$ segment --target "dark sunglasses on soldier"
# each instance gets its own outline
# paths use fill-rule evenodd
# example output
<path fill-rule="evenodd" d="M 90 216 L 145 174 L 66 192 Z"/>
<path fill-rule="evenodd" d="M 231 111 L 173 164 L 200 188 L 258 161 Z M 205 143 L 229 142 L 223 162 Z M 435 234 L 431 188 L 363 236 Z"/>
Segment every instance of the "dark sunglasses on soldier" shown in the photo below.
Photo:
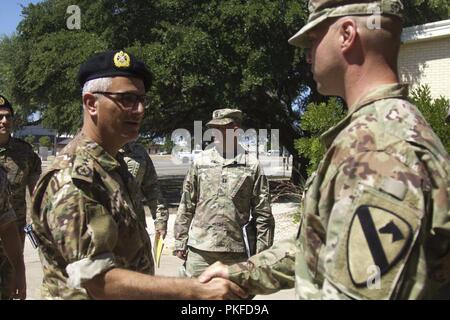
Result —
<path fill-rule="evenodd" d="M 11 121 L 13 118 L 14 117 L 10 114 L 0 114 L 0 121 L 3 120 L 4 117 L 7 121 Z"/>

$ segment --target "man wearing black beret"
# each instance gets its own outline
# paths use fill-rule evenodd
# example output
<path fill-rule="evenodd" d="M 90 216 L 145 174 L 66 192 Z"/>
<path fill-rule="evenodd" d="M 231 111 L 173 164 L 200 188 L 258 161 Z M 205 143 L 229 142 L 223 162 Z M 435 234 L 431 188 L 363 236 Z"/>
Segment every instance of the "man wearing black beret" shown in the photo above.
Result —
<path fill-rule="evenodd" d="M 64 149 L 38 183 L 33 202 L 33 225 L 40 243 L 40 256 L 44 268 L 43 297 L 57 299 L 205 299 L 242 297 L 246 294 L 231 282 L 222 280 L 201 284 L 198 280 L 155 277 L 150 238 L 146 230 L 140 190 L 118 151 L 123 145 L 137 138 L 146 103 L 146 92 L 151 84 L 151 74 L 143 63 L 124 51 L 110 51 L 93 56 L 81 66 L 78 79 L 82 87 L 83 117 L 83 126 L 81 131 L 68 146 Z"/>

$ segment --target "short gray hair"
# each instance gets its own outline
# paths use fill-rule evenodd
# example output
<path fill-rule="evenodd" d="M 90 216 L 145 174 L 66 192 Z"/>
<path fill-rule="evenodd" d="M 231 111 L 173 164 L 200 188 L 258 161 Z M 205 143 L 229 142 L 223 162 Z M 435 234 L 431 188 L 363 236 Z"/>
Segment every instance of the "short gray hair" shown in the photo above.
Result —
<path fill-rule="evenodd" d="M 110 86 L 111 86 L 113 77 L 102 77 L 104 78 L 99 78 L 87 81 L 84 85 L 83 87 L 82 94 L 83 95 L 88 92 L 103 91 L 107 91 Z"/>

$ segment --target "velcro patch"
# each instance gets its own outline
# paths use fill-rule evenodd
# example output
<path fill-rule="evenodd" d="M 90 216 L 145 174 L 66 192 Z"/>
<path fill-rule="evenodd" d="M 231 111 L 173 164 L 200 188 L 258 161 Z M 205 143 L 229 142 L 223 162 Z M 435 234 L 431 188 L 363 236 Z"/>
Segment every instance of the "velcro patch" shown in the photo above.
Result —
<path fill-rule="evenodd" d="M 406 252 L 412 240 L 413 232 L 411 225 L 401 217 L 395 213 L 378 207 L 366 205 L 361 205 L 357 209 L 353 217 L 349 231 L 347 245 L 349 274 L 355 286 L 361 286 L 366 285 L 368 278 L 368 270 L 374 266 L 378 268 L 381 276 L 384 274 L 401 259 Z"/>

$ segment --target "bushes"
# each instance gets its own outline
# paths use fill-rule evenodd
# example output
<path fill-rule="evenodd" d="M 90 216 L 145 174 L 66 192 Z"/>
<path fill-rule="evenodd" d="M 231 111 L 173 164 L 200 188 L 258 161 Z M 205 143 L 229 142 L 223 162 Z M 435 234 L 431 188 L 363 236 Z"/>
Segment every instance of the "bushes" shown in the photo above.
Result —
<path fill-rule="evenodd" d="M 316 169 L 326 150 L 324 145 L 320 140 L 320 135 L 322 134 L 335 125 L 345 117 L 346 110 L 344 108 L 340 99 L 332 98 L 326 103 L 317 104 L 313 103 L 308 105 L 307 110 L 301 117 L 301 128 L 309 134 L 309 137 L 305 137 L 295 140 L 295 147 L 299 154 L 310 160 L 307 170 L 308 176 Z"/>
<path fill-rule="evenodd" d="M 47 136 L 43 136 L 39 138 L 39 143 L 41 147 L 45 147 L 50 148 L 52 147 L 52 143 L 51 139 Z"/>
<path fill-rule="evenodd" d="M 321 159 L 325 153 L 325 147 L 320 140 L 320 135 L 338 123 L 344 117 L 346 112 L 341 101 L 335 98 L 331 98 L 327 103 L 313 104 L 308 105 L 307 110 L 300 119 L 301 127 L 310 136 L 301 138 L 295 141 L 295 147 L 299 154 L 309 159 L 309 165 L 307 169 L 308 176 L 316 169 Z M 446 123 L 447 109 L 450 103 L 450 100 L 443 97 L 437 99 L 433 99 L 430 92 L 430 88 L 426 85 L 421 85 L 411 92 L 410 99 L 418 108 L 439 138 L 440 138 L 446 149 L 450 154 L 450 125 Z"/>
<path fill-rule="evenodd" d="M 34 146 L 35 140 L 35 136 L 31 135 L 26 135 L 28 136 L 24 137 L 24 141 L 25 141 L 31 145 Z"/>
<path fill-rule="evenodd" d="M 410 96 L 412 101 L 418 108 L 426 120 L 440 139 L 445 147 L 448 153 L 450 153 L 450 125 L 446 123 L 446 119 L 448 112 L 448 107 L 450 104 L 450 100 L 442 96 L 437 99 L 433 99 L 431 95 L 429 85 L 421 85 L 412 91 Z"/>

